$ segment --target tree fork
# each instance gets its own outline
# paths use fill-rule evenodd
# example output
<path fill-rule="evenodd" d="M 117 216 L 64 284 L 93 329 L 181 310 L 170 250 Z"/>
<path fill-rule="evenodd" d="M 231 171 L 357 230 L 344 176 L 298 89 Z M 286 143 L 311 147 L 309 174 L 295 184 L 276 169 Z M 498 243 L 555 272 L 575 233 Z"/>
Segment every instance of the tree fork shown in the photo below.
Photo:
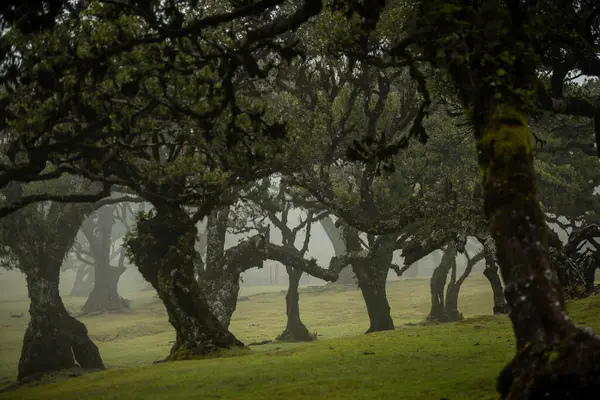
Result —
<path fill-rule="evenodd" d="M 244 346 L 233 334 L 229 332 L 211 312 L 208 302 L 194 276 L 194 259 L 196 255 L 194 247 L 197 231 L 194 223 L 184 211 L 177 207 L 157 208 L 156 215 L 142 216 L 137 224 L 137 231 L 126 240 L 135 262 L 145 279 L 152 284 L 166 308 L 170 322 L 176 330 L 176 342 L 165 362 L 200 356 L 226 348 Z"/>

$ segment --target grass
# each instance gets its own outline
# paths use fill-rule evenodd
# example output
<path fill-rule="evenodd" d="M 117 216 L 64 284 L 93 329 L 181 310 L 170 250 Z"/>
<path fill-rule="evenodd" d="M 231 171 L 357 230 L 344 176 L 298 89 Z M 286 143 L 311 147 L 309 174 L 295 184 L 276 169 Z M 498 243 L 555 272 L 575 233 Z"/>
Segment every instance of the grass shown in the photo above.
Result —
<path fill-rule="evenodd" d="M 252 351 L 234 351 L 225 357 L 152 365 L 151 362 L 166 356 L 174 336 L 161 305 L 149 291 L 129 296 L 134 313 L 130 315 L 110 315 L 82 318 L 100 349 L 109 370 L 40 386 L 0 394 L 0 399 L 196 399 L 298 399 L 302 398 L 379 399 L 491 399 L 495 397 L 495 376 L 514 353 L 514 344 L 508 318 L 490 316 L 491 296 L 489 287 L 481 275 L 475 275 L 466 282 L 460 300 L 461 310 L 468 319 L 462 322 L 440 325 L 405 325 L 422 321 L 429 309 L 428 279 L 416 279 L 389 283 L 388 291 L 397 331 L 361 335 L 368 328 L 368 319 L 359 290 L 316 292 L 307 290 L 301 294 L 301 312 L 306 326 L 322 335 L 317 342 L 302 344 L 276 343 L 254 347 Z M 242 289 L 251 300 L 239 303 L 230 329 L 246 343 L 275 338 L 285 326 L 284 287 Z M 14 380 L 26 318 L 6 318 L 10 312 L 26 312 L 26 301 L 14 298 L 0 303 L 0 375 L 6 381 Z M 600 296 L 569 305 L 575 320 L 600 329 Z M 81 304 L 82 299 L 65 298 L 65 304 L 73 309 Z"/>

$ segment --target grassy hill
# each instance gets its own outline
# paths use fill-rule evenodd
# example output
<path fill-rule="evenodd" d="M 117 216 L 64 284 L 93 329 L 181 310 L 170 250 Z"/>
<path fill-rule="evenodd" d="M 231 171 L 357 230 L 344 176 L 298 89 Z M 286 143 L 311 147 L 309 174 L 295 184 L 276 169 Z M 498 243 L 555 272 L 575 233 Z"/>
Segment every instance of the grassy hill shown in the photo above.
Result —
<path fill-rule="evenodd" d="M 173 335 L 161 304 L 148 292 L 136 294 L 132 304 L 134 313 L 130 315 L 106 315 L 82 318 L 100 349 L 109 370 L 68 379 L 58 378 L 55 383 L 0 394 L 0 399 L 213 399 L 317 399 L 321 398 L 360 399 L 493 399 L 496 374 L 515 352 L 508 318 L 488 315 L 491 308 L 491 293 L 483 277 L 475 276 L 466 282 L 460 301 L 467 320 L 457 323 L 438 325 L 419 325 L 429 308 L 428 281 L 419 279 L 389 283 L 389 293 L 397 331 L 362 335 L 369 324 L 359 290 L 321 292 L 306 290 L 301 294 L 301 309 L 305 323 L 321 335 L 317 342 L 306 344 L 275 343 L 253 347 L 251 351 L 231 351 L 222 357 L 155 365 L 150 363 L 167 355 Z M 253 288 L 245 293 L 250 299 L 239 304 L 232 325 L 232 331 L 246 343 L 274 338 L 283 329 L 285 322 L 284 294 L 271 287 L 267 289 Z M 14 379 L 26 318 L 6 318 L 9 313 L 27 311 L 23 298 L 0 302 L 0 375 L 6 383 Z M 600 296 L 569 304 L 574 320 L 600 329 Z M 67 305 L 74 308 L 81 304 L 81 299 L 65 298 Z"/>

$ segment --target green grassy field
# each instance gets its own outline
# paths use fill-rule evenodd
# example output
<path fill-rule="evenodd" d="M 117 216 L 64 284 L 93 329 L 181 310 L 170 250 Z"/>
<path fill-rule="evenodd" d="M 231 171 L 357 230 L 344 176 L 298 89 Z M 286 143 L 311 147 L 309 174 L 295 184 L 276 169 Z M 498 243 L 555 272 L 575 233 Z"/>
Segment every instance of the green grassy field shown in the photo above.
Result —
<path fill-rule="evenodd" d="M 0 394 L 0 399 L 196 399 L 295 399 L 299 398 L 392 399 L 494 399 L 495 375 L 515 352 L 508 318 L 491 316 L 491 292 L 482 275 L 475 275 L 466 282 L 460 298 L 460 306 L 467 319 L 463 322 L 440 325 L 411 325 L 423 320 L 429 309 L 429 282 L 425 278 L 388 283 L 388 290 L 396 331 L 362 335 L 369 323 L 359 290 L 317 292 L 306 290 L 301 295 L 301 312 L 305 324 L 320 335 L 317 342 L 305 344 L 276 343 L 253 347 L 251 351 L 234 351 L 225 357 L 152 365 L 152 361 L 162 358 L 167 354 L 174 336 L 162 306 L 150 291 L 126 296 L 132 300 L 133 315 L 106 315 L 82 318 L 100 349 L 108 370 L 41 386 Z M 250 297 L 249 301 L 240 302 L 230 329 L 245 343 L 272 339 L 284 328 L 285 320 L 284 287 L 245 288 L 242 294 Z M 27 303 L 20 295 L 0 301 L 0 384 L 14 381 L 23 332 L 28 318 L 9 318 L 10 313 L 27 312 Z M 600 329 L 600 297 L 569 304 L 575 320 Z M 65 297 L 68 308 L 76 309 L 84 300 Z"/>

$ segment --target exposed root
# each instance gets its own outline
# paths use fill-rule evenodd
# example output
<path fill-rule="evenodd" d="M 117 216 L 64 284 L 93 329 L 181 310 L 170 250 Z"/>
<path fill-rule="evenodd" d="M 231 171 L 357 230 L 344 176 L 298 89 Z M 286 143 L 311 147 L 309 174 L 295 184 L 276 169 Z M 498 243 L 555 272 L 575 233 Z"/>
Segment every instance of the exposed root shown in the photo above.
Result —
<path fill-rule="evenodd" d="M 587 400 L 597 399 L 600 392 L 600 338 L 588 328 L 582 328 L 578 327 L 567 337 L 552 345 L 540 345 L 532 344 L 527 346 L 519 352 L 510 364 L 506 366 L 498 378 L 497 387 L 502 399 L 519 400 L 554 399 L 570 399 Z"/>

